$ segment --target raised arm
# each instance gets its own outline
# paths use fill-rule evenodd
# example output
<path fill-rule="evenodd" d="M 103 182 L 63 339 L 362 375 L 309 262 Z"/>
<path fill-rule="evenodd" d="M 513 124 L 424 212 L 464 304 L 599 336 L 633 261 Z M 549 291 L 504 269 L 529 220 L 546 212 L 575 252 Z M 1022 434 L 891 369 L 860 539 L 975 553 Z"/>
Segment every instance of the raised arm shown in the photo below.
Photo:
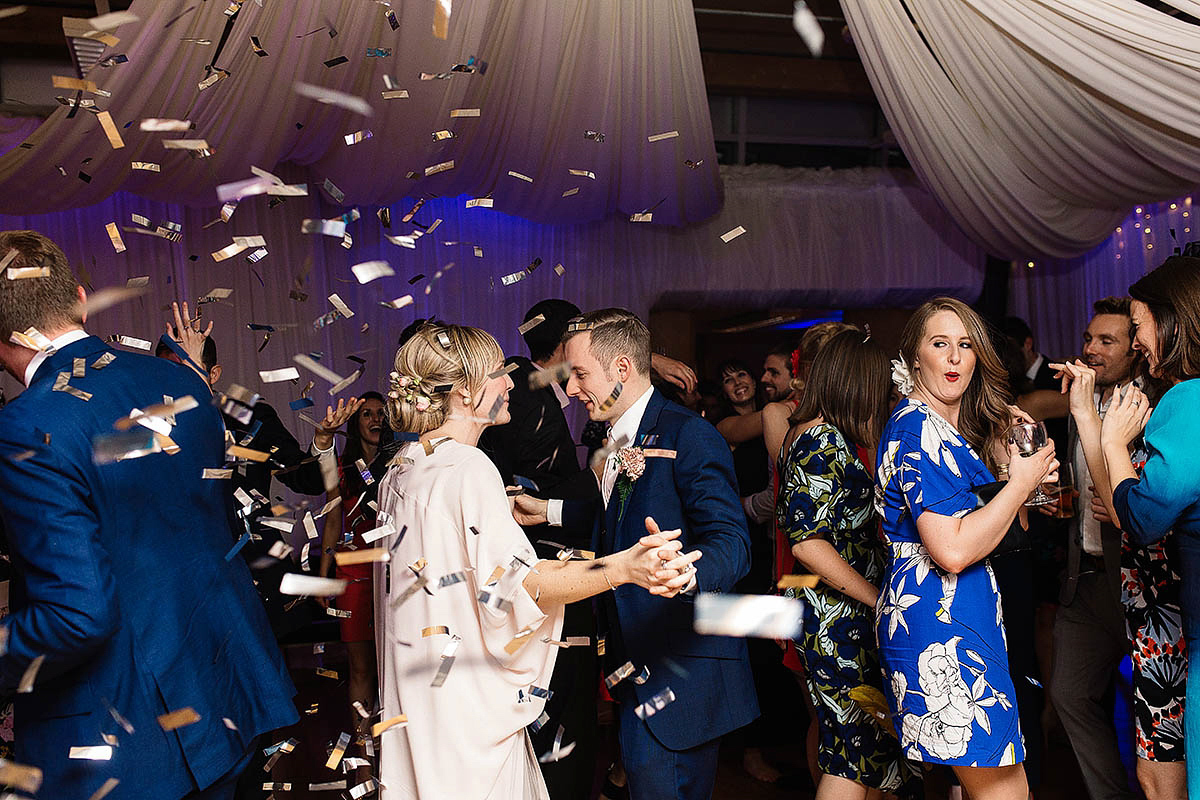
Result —
<path fill-rule="evenodd" d="M 733 414 L 723 419 L 717 424 L 716 428 L 728 445 L 736 445 L 764 435 L 763 411 L 755 411 L 744 415 Z"/>
<path fill-rule="evenodd" d="M 1070 410 L 1084 454 L 1090 478 L 1097 498 L 1114 524 L 1120 527 L 1112 502 L 1113 494 L 1101 442 L 1101 421 L 1094 403 L 1095 391 L 1095 370 L 1077 359 L 1074 363 L 1050 364 L 1052 368 L 1059 370 L 1067 387 Z M 1080 513 L 1092 513 L 1089 509 Z"/>

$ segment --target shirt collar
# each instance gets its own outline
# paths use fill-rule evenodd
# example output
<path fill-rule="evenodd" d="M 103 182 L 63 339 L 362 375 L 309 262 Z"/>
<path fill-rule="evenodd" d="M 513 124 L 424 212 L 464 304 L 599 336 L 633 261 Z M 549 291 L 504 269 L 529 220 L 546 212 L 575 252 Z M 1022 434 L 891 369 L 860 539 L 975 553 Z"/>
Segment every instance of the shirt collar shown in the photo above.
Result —
<path fill-rule="evenodd" d="M 51 340 L 51 347 L 56 351 L 85 338 L 90 335 L 82 329 L 72 329 Z M 49 355 L 46 351 L 38 350 L 27 366 L 24 375 L 24 386 L 29 386 L 37 370 Z"/>
<path fill-rule="evenodd" d="M 641 425 L 641 422 L 653 392 L 653 386 L 651 386 L 620 416 L 612 426 L 610 433 L 610 441 L 615 443 L 624 438 L 628 440 L 626 446 L 631 446 L 635 444 L 634 440 Z"/>
<path fill-rule="evenodd" d="M 1037 357 L 1025 374 L 1029 380 L 1034 380 L 1045 359 L 1044 355 L 1039 353 Z"/>

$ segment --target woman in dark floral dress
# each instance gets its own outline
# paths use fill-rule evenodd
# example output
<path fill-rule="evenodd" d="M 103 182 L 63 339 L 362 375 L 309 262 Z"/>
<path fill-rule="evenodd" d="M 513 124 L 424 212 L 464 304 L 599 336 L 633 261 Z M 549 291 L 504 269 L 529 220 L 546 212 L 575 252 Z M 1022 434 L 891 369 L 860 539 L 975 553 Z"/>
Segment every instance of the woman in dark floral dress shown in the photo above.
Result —
<path fill-rule="evenodd" d="M 798 644 L 819 723 L 818 763 L 823 773 L 817 795 L 823 800 L 863 800 L 887 792 L 909 794 L 920 791 L 915 773 L 903 758 L 880 689 L 882 681 L 874 639 L 874 609 L 884 568 L 884 556 L 873 505 L 873 478 L 863 459 L 873 450 L 887 412 L 890 366 L 885 352 L 858 329 L 838 334 L 822 348 L 813 364 L 809 388 L 792 419 L 794 423 L 781 452 L 781 487 L 777 505 L 780 529 L 791 538 L 793 555 L 806 569 L 822 577 L 820 586 L 799 590 L 807 605 L 802 639 Z"/>

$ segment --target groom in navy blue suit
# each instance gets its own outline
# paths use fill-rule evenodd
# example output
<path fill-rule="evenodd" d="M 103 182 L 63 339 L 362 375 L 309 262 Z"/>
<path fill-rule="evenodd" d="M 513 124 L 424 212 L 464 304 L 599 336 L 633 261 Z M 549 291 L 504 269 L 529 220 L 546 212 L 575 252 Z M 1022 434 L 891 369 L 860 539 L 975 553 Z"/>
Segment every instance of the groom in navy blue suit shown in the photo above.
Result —
<path fill-rule="evenodd" d="M 666 572 L 680 571 L 654 594 L 623 586 L 600 597 L 600 634 L 605 637 L 605 674 L 610 674 L 629 661 L 635 673 L 617 683 L 613 692 L 621 703 L 619 737 L 632 800 L 707 800 L 713 792 L 719 737 L 755 719 L 759 714 L 745 643 L 743 639 L 700 635 L 692 630 L 696 592 L 728 592 L 749 569 L 750 540 L 739 498 L 729 448 L 710 422 L 666 399 L 650 385 L 650 332 L 635 315 L 622 309 L 606 309 L 576 318 L 565 335 L 565 352 L 572 369 L 566 392 L 584 404 L 593 420 L 612 422 L 609 443 L 625 440 L 626 449 L 610 454 L 599 476 L 603 505 L 518 498 L 518 514 L 546 515 L 551 524 L 579 526 L 590 513 L 595 520 L 595 547 L 598 557 L 630 547 L 648 532 L 679 530 L 684 555 L 663 565 Z M 651 700 L 670 689 L 676 699 L 660 709 Z M 692 566 L 688 561 L 697 550 L 701 556 Z"/>
<path fill-rule="evenodd" d="M 0 655 L 0 692 L 16 694 L 15 760 L 42 770 L 41 798 L 84 800 L 115 779 L 108 800 L 216 800 L 231 797 L 236 778 L 260 734 L 295 722 L 294 691 L 242 558 L 226 558 L 232 542 L 222 481 L 204 473 L 224 467 L 224 427 L 205 382 L 188 367 L 146 355 L 115 351 L 82 330 L 79 308 L 85 297 L 58 246 L 33 231 L 0 231 L 0 259 L 29 277 L 0 280 L 0 365 L 28 387 L 0 412 L 0 518 L 14 569 L 10 616 L 0 622 L 7 646 Z M 145 441 L 114 446 L 115 422 L 154 406 L 158 413 L 129 429 Z M 197 407 L 169 414 L 160 407 L 190 395 Z"/>

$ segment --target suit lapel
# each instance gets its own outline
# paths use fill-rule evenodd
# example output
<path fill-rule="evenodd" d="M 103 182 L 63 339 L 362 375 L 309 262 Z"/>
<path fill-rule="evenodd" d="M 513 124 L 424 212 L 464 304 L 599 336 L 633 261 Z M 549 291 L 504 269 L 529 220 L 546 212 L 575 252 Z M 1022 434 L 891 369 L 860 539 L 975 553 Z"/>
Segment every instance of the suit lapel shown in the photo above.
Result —
<path fill-rule="evenodd" d="M 631 510 L 635 504 L 638 492 L 638 482 L 634 482 L 626 503 L 624 515 L 618 519 L 618 511 L 620 504 L 619 495 L 615 486 L 605 513 L 606 529 L 609 533 L 610 552 L 630 546 L 642 536 L 642 519 L 640 515 L 632 515 Z M 646 446 L 648 437 L 653 436 L 653 431 L 658 423 L 659 416 L 666 402 L 665 397 L 656 390 L 653 390 L 633 441 L 627 446 Z"/>

